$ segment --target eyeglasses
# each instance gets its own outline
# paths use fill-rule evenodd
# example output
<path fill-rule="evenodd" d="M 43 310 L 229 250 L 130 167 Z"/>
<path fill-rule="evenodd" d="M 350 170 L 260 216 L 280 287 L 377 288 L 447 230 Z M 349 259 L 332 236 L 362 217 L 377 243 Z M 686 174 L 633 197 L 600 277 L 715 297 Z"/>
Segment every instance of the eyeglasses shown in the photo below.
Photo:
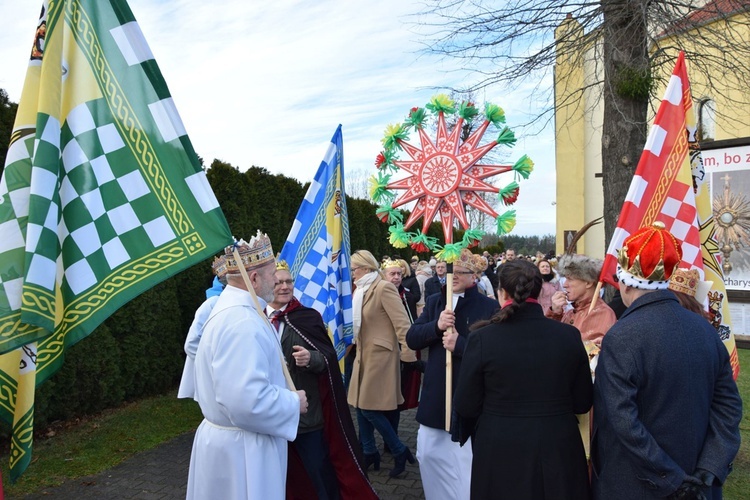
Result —
<path fill-rule="evenodd" d="M 363 267 L 352 267 L 354 266 L 350 267 L 350 270 L 353 272 L 362 268 Z"/>
<path fill-rule="evenodd" d="M 453 271 L 453 274 L 460 275 L 473 275 L 474 273 L 470 271 Z"/>
<path fill-rule="evenodd" d="M 289 286 L 293 286 L 294 282 L 295 281 L 291 279 L 288 279 L 284 280 L 280 280 L 277 282 L 276 282 L 274 286 L 277 287 L 285 284 Z"/>

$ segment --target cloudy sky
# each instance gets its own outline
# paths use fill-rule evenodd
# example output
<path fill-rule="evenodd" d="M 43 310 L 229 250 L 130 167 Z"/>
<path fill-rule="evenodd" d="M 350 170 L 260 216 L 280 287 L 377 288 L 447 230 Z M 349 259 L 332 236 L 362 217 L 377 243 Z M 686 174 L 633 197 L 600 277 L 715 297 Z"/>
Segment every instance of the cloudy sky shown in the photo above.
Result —
<path fill-rule="evenodd" d="M 420 3 L 400 0 L 326 0 L 310 1 L 276 0 L 272 2 L 230 0 L 218 3 L 201 0 L 129 0 L 130 4 L 164 76 L 196 150 L 208 164 L 216 157 L 244 170 L 254 165 L 307 182 L 313 177 L 339 122 L 343 127 L 346 177 L 353 180 L 376 171 L 373 165 L 386 124 L 400 122 L 412 106 L 424 106 L 438 88 L 462 88 L 472 83 L 472 74 L 457 63 L 420 53 L 425 37 L 418 27 Z M 540 135 L 521 137 L 511 153 L 509 162 L 527 153 L 535 162 L 535 170 L 530 179 L 521 183 L 516 234 L 545 234 L 555 232 L 554 136 L 549 127 Z M 20 97 L 29 49 L 42 2 L 31 0 L 3 0 L 0 5 L 3 28 L 0 32 L 0 84 L 15 102 Z M 528 118 L 529 108 L 527 95 L 506 93 L 503 88 L 487 88 L 478 98 L 503 106 L 511 128 Z M 497 179 L 498 186 L 506 185 L 513 177 L 509 173 Z M 539 82 L 528 82 L 528 88 Z"/>

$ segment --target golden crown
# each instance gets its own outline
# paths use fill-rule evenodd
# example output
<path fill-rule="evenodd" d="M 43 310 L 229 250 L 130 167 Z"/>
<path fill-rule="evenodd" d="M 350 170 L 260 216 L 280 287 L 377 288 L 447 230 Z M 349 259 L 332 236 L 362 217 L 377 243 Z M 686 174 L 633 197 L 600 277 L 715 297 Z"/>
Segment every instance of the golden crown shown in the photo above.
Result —
<path fill-rule="evenodd" d="M 275 261 L 271 242 L 268 236 L 262 233 L 258 230 L 256 235 L 251 238 L 250 242 L 246 242 L 242 239 L 225 248 L 225 256 L 227 271 L 230 275 L 239 273 L 239 266 L 234 256 L 235 248 L 239 254 L 242 265 L 246 269 L 253 269 Z"/>
<path fill-rule="evenodd" d="M 695 269 L 676 268 L 669 280 L 668 289 L 680 292 L 690 296 L 695 297 L 698 290 L 698 287 L 701 281 L 699 272 Z"/>
<path fill-rule="evenodd" d="M 466 248 L 462 249 L 458 259 L 453 262 L 453 264 L 463 267 L 474 273 L 479 274 L 486 270 L 488 265 L 486 260 L 479 255 L 473 253 Z"/>
<path fill-rule="evenodd" d="M 221 279 L 226 275 L 228 271 L 225 257 L 226 256 L 222 255 L 218 257 L 215 257 L 212 266 L 212 271 L 217 277 Z"/>
<path fill-rule="evenodd" d="M 276 269 L 277 271 L 281 270 L 290 271 L 290 269 L 288 263 L 284 260 L 278 260 L 277 258 L 276 265 Z"/>
<path fill-rule="evenodd" d="M 382 262 L 381 266 L 381 270 L 384 270 L 388 268 L 392 268 L 396 267 L 401 268 L 401 263 L 397 260 L 393 260 L 389 258 L 387 258 Z"/>

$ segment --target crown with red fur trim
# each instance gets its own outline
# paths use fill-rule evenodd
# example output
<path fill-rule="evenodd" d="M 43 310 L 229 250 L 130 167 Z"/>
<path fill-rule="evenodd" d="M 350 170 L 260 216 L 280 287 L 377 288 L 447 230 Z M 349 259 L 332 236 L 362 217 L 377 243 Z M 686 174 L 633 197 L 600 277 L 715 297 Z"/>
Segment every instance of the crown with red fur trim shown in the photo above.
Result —
<path fill-rule="evenodd" d="M 682 259 L 681 243 L 666 229 L 664 223 L 656 221 L 652 226 L 642 228 L 624 240 L 623 246 L 618 255 L 617 275 L 619 280 L 626 285 L 635 288 L 647 290 L 658 290 L 667 289 L 669 279 Z"/>

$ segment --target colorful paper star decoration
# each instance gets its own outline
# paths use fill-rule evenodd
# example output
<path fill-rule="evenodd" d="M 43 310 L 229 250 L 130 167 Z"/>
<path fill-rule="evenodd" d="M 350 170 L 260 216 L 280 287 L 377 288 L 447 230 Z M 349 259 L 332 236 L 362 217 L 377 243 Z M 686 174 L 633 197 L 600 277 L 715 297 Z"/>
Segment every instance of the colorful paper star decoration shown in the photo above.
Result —
<path fill-rule="evenodd" d="M 384 149 L 378 155 L 375 163 L 379 170 L 378 175 L 371 178 L 370 196 L 378 206 L 377 215 L 382 221 L 390 224 L 390 243 L 397 248 L 409 246 L 418 252 L 439 251 L 438 256 L 450 262 L 457 257 L 461 249 L 478 244 L 485 232 L 470 228 L 465 206 L 472 206 L 496 219 L 498 235 L 507 234 L 515 225 L 515 209 L 499 215 L 477 192 L 497 192 L 503 205 L 512 205 L 517 199 L 520 188 L 514 180 L 502 190 L 486 181 L 489 177 L 513 171 L 517 177 L 527 179 L 533 169 L 533 163 L 525 154 L 514 165 L 483 165 L 478 162 L 498 144 L 512 147 L 516 141 L 513 131 L 505 125 L 505 113 L 500 107 L 489 103 L 485 105 L 483 123 L 462 142 L 461 135 L 464 124 L 480 114 L 472 102 L 463 102 L 456 108 L 454 102 L 445 94 L 438 94 L 423 108 L 413 107 L 403 124 L 389 125 L 382 140 Z M 426 236 L 429 227 L 438 214 L 442 223 L 445 245 L 440 247 L 436 238 Z M 435 140 L 431 140 L 424 127 L 428 110 L 435 116 L 437 129 Z M 481 145 L 482 139 L 491 124 L 500 130 L 497 139 Z M 456 224 L 466 230 L 461 242 L 453 243 L 453 230 Z M 405 223 L 398 208 L 415 201 L 413 208 Z M 406 231 L 422 217 L 422 230 L 413 234 Z M 455 124 L 449 132 L 445 116 L 458 113 Z M 412 130 L 418 135 L 420 146 L 412 145 L 407 141 Z M 406 152 L 410 159 L 401 161 L 398 156 L 399 151 Z M 396 180 L 390 180 L 399 170 L 407 174 Z"/>

